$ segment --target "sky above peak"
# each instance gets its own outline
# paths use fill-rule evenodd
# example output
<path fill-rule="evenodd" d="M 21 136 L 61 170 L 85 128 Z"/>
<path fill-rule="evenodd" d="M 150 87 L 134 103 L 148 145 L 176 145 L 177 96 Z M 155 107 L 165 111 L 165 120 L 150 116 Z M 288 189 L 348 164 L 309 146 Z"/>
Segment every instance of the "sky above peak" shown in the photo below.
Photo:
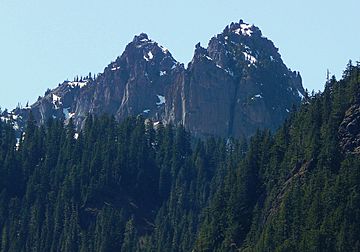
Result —
<path fill-rule="evenodd" d="M 226 25 L 241 19 L 260 28 L 264 36 L 272 40 L 282 56 L 284 62 L 288 67 L 301 73 L 304 87 L 310 90 L 322 90 L 325 82 L 327 69 L 339 79 L 349 59 L 360 61 L 360 34 L 357 30 L 360 1 L 356 0 L 330 1 L 289 1 L 281 0 L 267 1 L 217 0 L 189 1 L 157 0 L 151 1 L 141 0 L 125 1 L 65 0 L 59 1 L 37 0 L 24 1 L 20 0 L 0 0 L 0 30 L 1 34 L 0 45 L 0 105 L 2 109 L 7 108 L 12 109 L 19 103 L 25 106 L 26 102 L 32 103 L 49 88 L 53 88 L 66 79 L 72 80 L 76 76 L 102 72 L 104 67 L 121 55 L 127 44 L 137 35 L 144 32 L 152 39 L 168 49 L 177 61 L 187 64 L 192 58 L 195 45 L 200 41 L 202 46 L 206 46 L 211 37 L 221 32 Z"/>

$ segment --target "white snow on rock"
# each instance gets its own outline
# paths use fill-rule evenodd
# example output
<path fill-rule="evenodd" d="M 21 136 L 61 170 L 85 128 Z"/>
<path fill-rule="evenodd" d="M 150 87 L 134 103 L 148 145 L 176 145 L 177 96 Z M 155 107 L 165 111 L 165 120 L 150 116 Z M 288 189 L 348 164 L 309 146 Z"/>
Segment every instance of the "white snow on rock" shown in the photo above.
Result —
<path fill-rule="evenodd" d="M 115 67 L 111 68 L 111 71 L 115 71 L 120 69 L 119 65 L 118 67 Z"/>
<path fill-rule="evenodd" d="M 151 58 L 152 60 L 154 56 L 153 55 L 151 51 L 149 51 L 145 56 L 144 54 L 144 59 L 147 61 L 151 60 Z"/>
<path fill-rule="evenodd" d="M 168 73 L 165 71 L 160 71 L 160 76 L 166 75 Z"/>
<path fill-rule="evenodd" d="M 16 142 L 15 147 L 16 151 L 18 151 L 20 146 L 20 138 L 16 138 Z"/>
<path fill-rule="evenodd" d="M 290 112 L 288 108 L 286 108 L 286 112 L 290 113 L 288 112 Z"/>
<path fill-rule="evenodd" d="M 270 55 L 270 60 L 273 61 L 275 60 L 272 55 L 271 57 Z"/>
<path fill-rule="evenodd" d="M 70 82 L 66 83 L 69 84 L 67 85 L 73 88 L 77 87 L 77 86 L 81 88 L 82 88 L 87 85 L 88 81 L 72 81 L 74 82 Z"/>
<path fill-rule="evenodd" d="M 161 46 L 160 47 L 162 50 L 164 54 L 166 54 L 170 51 L 165 47 Z"/>
<path fill-rule="evenodd" d="M 249 61 L 251 64 L 255 64 L 257 61 L 257 59 L 253 56 L 246 52 L 241 52 L 244 54 L 245 58 L 245 60 Z"/>
<path fill-rule="evenodd" d="M 61 97 L 54 94 L 52 94 L 52 102 L 55 107 L 55 109 L 58 109 L 60 104 L 61 105 L 62 105 L 61 98 Z"/>
<path fill-rule="evenodd" d="M 210 56 L 205 56 L 206 58 L 207 59 L 211 61 L 212 61 L 212 58 L 208 57 Z"/>
<path fill-rule="evenodd" d="M 165 104 L 165 97 L 161 95 L 157 95 L 157 96 L 159 100 L 160 101 L 156 103 L 156 105 L 160 105 Z"/>
<path fill-rule="evenodd" d="M 260 99 L 264 97 L 260 94 L 257 94 L 255 95 L 251 98 L 253 100 L 257 98 Z"/>
<path fill-rule="evenodd" d="M 142 39 L 139 41 L 141 44 L 136 45 L 136 48 L 142 48 L 144 45 L 149 44 L 155 44 L 155 42 L 150 39 L 143 38 L 145 39 Z"/>
<path fill-rule="evenodd" d="M 74 135 L 74 139 L 78 139 L 79 135 L 79 133 L 75 133 Z"/>
<path fill-rule="evenodd" d="M 13 129 L 15 130 L 19 130 L 19 126 L 17 122 L 15 121 L 13 125 Z"/>
<path fill-rule="evenodd" d="M 58 96 L 54 94 L 52 94 L 53 103 L 55 104 L 57 102 L 61 102 L 61 97 Z"/>
<path fill-rule="evenodd" d="M 253 25 L 246 24 L 242 23 L 244 24 L 240 24 L 240 28 L 236 29 L 234 32 L 239 35 L 250 36 L 252 35 L 253 31 L 251 30 L 252 26 Z"/>
<path fill-rule="evenodd" d="M 143 110 L 143 113 L 149 113 L 150 111 L 150 109 L 147 109 Z"/>
<path fill-rule="evenodd" d="M 304 95 L 298 90 L 297 89 L 298 95 L 301 99 L 304 99 Z"/>
<path fill-rule="evenodd" d="M 74 116 L 76 114 L 74 113 L 69 112 L 70 107 L 68 108 L 63 108 L 63 113 L 66 120 L 68 120 Z"/>

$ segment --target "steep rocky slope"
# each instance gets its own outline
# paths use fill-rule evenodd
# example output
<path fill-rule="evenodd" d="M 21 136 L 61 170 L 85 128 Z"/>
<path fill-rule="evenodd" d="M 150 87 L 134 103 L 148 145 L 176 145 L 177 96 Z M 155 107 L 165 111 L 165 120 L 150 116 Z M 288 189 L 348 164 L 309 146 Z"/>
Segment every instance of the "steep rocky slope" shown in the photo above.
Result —
<path fill-rule="evenodd" d="M 48 91 L 31 106 L 24 108 L 18 108 L 10 112 L 4 112 L 2 116 L 3 120 L 13 120 L 15 126 L 21 128 L 31 111 L 36 121 L 42 124 L 50 118 L 73 119 L 78 129 L 82 127 L 84 120 L 88 114 L 112 114 L 119 122 L 129 116 L 142 115 L 147 118 L 165 123 L 182 124 L 195 135 L 201 137 L 214 135 L 225 137 L 246 135 L 251 136 L 257 128 L 266 128 L 275 129 L 286 117 L 294 105 L 298 105 L 304 93 L 301 78 L 298 72 L 293 72 L 285 66 L 277 49 L 271 41 L 262 36 L 260 29 L 253 25 L 246 24 L 241 20 L 226 27 L 224 31 L 211 39 L 206 49 L 197 43 L 193 59 L 186 68 L 175 60 L 168 50 L 150 39 L 143 33 L 135 37 L 133 41 L 127 45 L 123 54 L 107 66 L 102 74 L 64 82 L 54 89 Z"/>

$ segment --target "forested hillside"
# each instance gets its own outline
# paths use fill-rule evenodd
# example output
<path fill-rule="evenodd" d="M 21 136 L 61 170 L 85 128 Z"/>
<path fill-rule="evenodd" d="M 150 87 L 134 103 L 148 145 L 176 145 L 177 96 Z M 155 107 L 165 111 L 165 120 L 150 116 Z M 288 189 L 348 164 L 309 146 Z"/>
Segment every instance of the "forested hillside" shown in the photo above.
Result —
<path fill-rule="evenodd" d="M 51 119 L 39 128 L 31 116 L 24 133 L 18 143 L 12 125 L 0 121 L 0 251 L 243 251 L 360 251 L 360 67 L 349 64 L 344 72 L 342 80 L 338 81 L 333 78 L 327 82 L 323 93 L 309 95 L 277 132 L 259 131 L 248 141 L 244 139 L 218 139 L 196 140 L 182 127 L 164 126 L 139 117 L 127 119 L 119 124 L 110 116 L 94 117 L 89 116 L 82 131 L 76 134 L 71 119 L 67 127 L 60 121 Z"/>

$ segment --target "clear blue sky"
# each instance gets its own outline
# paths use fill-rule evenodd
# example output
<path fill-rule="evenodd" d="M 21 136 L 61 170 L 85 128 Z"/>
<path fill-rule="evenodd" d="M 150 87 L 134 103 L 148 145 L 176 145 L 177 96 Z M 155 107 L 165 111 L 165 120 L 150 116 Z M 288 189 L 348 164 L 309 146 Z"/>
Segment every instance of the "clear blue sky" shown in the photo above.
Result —
<path fill-rule="evenodd" d="M 122 53 L 127 43 L 131 41 L 135 34 L 146 32 L 151 38 L 169 49 L 177 60 L 186 64 L 191 60 L 195 44 L 200 41 L 202 45 L 207 45 L 209 39 L 214 35 L 221 32 L 228 23 L 242 19 L 246 22 L 257 25 L 266 37 L 270 38 L 280 50 L 283 60 L 288 67 L 301 72 L 304 86 L 310 90 L 323 90 L 327 69 L 339 78 L 348 60 L 360 61 L 360 33 L 358 29 L 360 22 L 360 0 L 316 0 L 291 1 L 283 0 L 254 0 L 250 1 L 234 0 L 182 0 L 131 0 L 126 1 L 118 0 L 70 0 L 53 1 L 45 0 L 0 0 L 0 107 L 13 109 L 19 101 L 23 106 L 28 101 L 32 104 L 39 95 L 43 95 L 47 88 L 53 88 L 66 79 L 71 79 L 77 75 L 102 72 L 105 66 Z"/>

